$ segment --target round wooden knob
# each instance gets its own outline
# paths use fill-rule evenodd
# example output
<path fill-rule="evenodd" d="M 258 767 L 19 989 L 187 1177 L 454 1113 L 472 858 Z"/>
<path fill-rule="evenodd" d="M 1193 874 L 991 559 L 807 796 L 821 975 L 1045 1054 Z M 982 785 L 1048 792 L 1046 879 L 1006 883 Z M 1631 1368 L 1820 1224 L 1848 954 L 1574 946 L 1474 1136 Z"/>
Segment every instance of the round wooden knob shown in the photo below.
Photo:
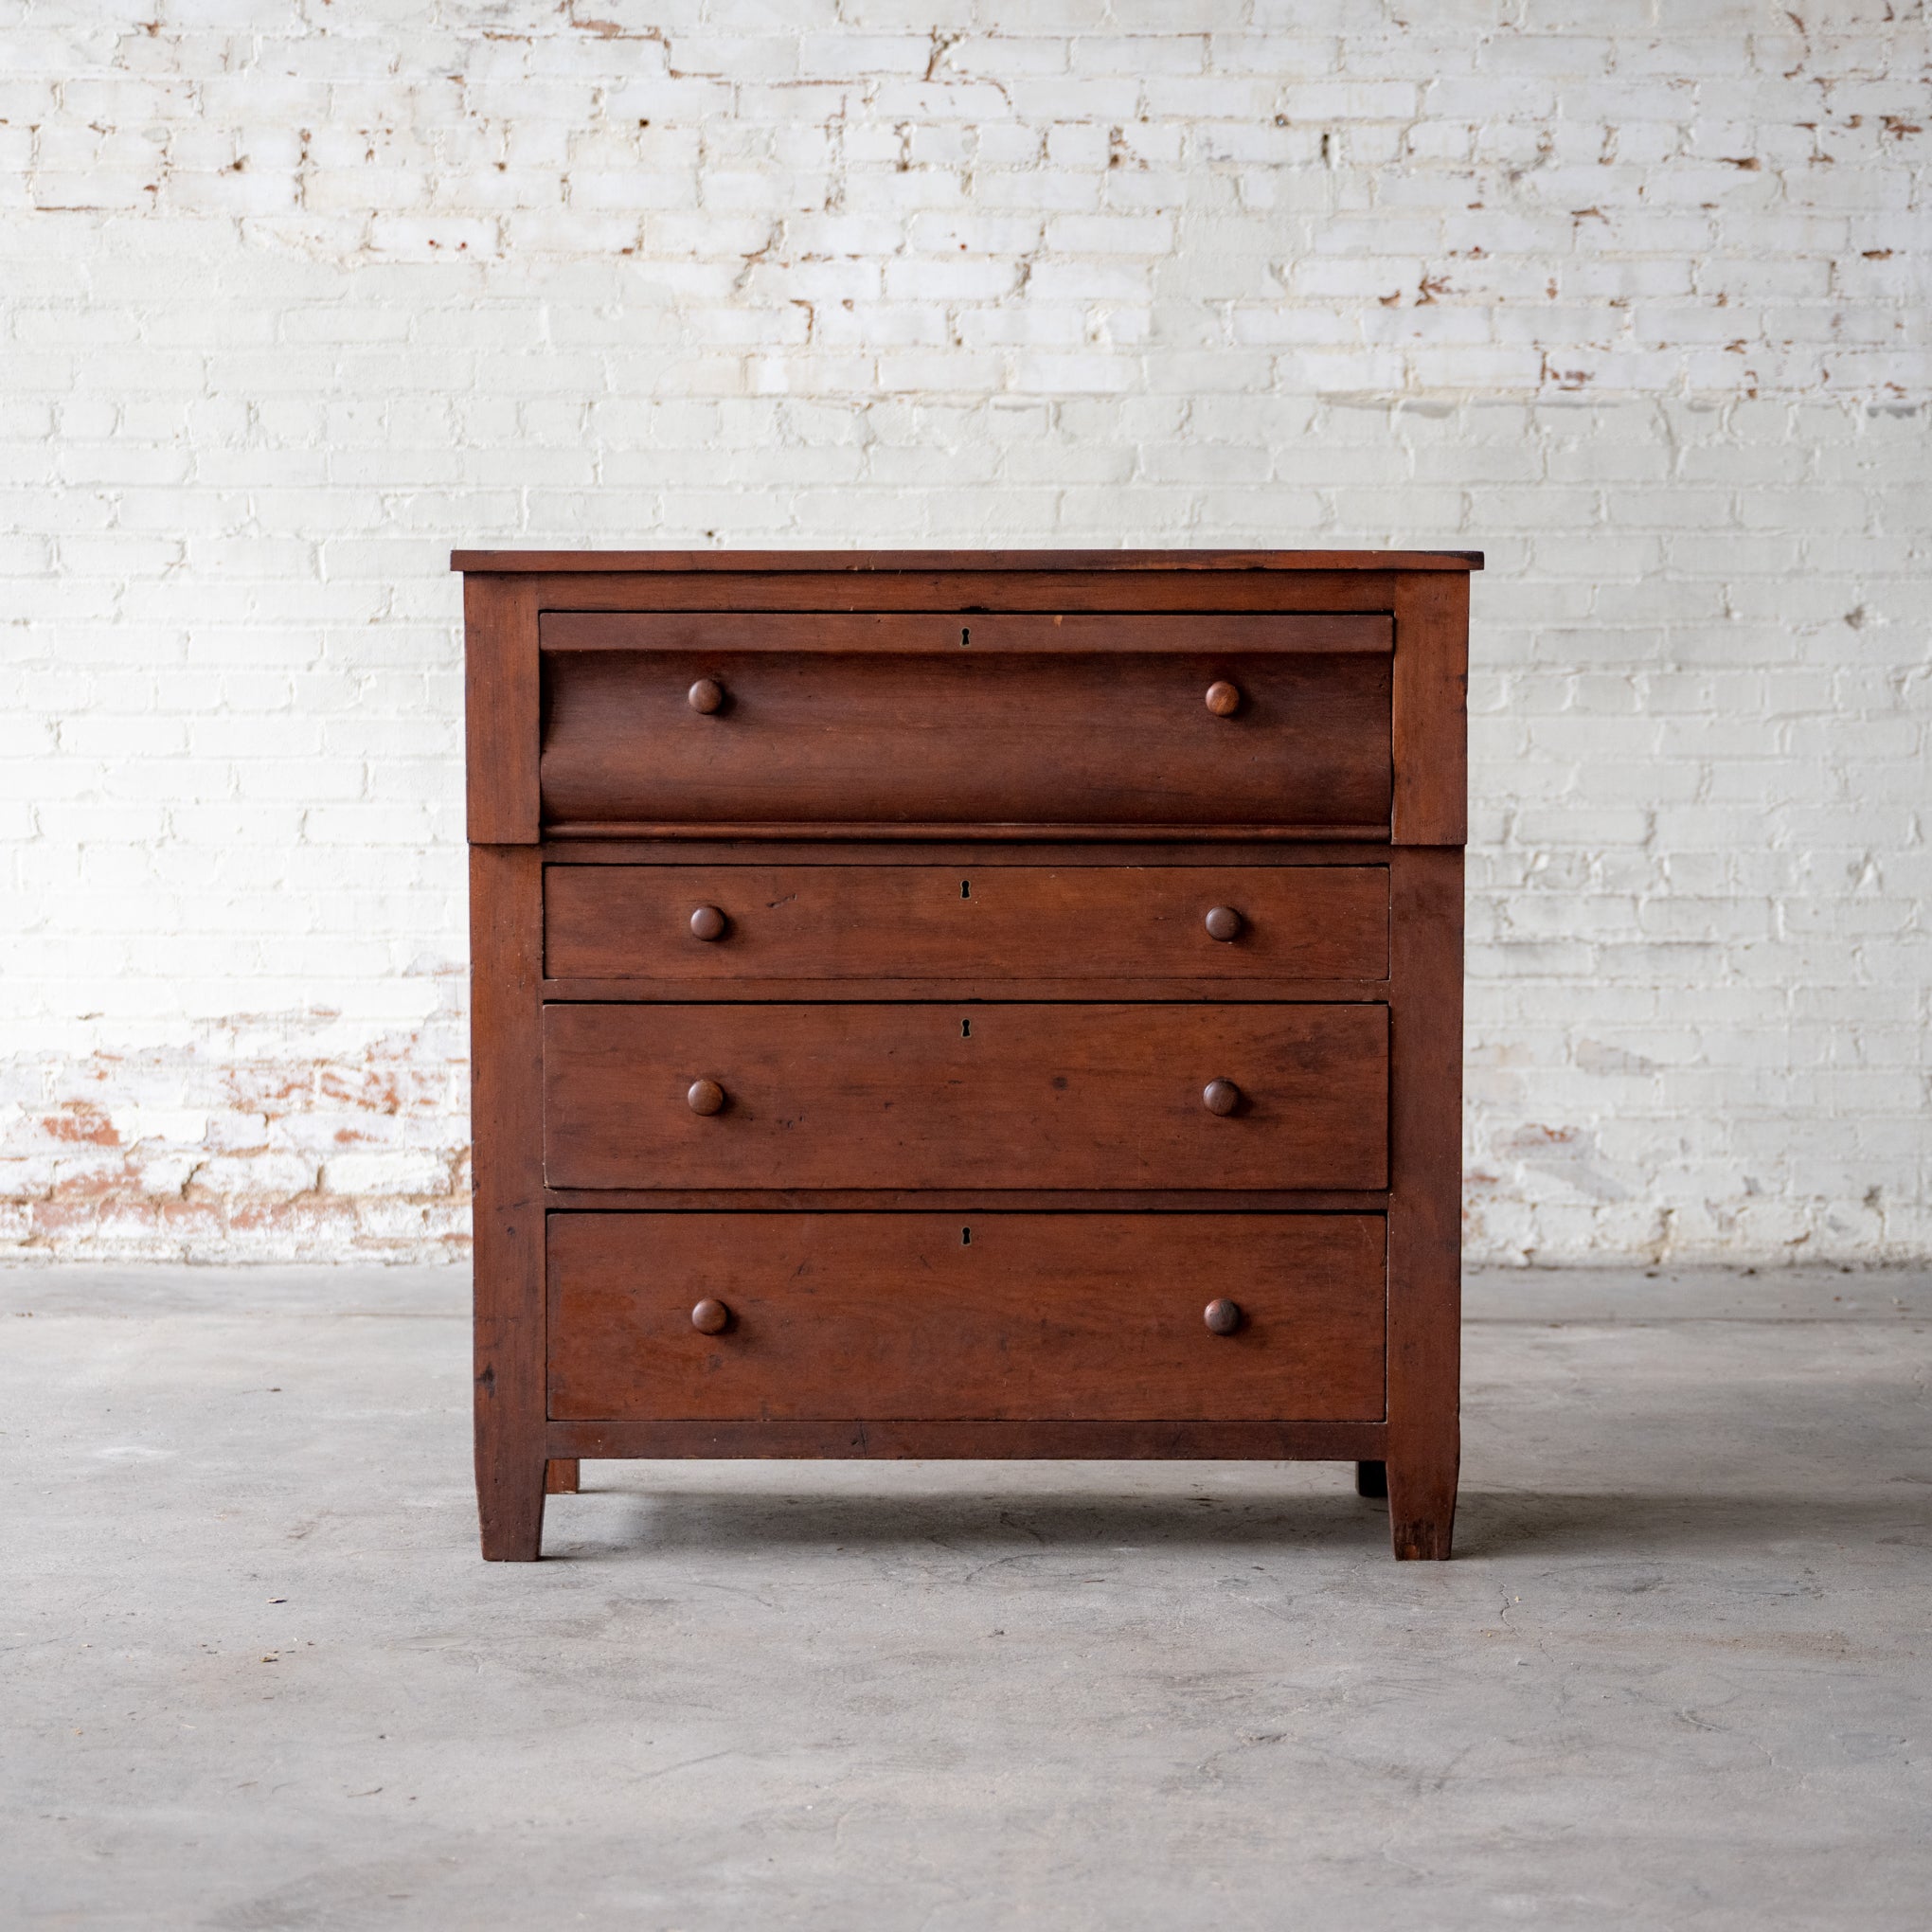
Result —
<path fill-rule="evenodd" d="M 697 907 L 690 916 L 689 928 L 694 938 L 702 941 L 715 941 L 723 937 L 727 923 L 724 914 L 716 906 L 707 904 Z"/>
<path fill-rule="evenodd" d="M 690 1317 L 693 1328 L 704 1334 L 716 1334 L 722 1333 L 730 1323 L 730 1310 L 721 1301 L 707 1297 L 699 1301 L 692 1309 Z"/>
<path fill-rule="evenodd" d="M 1211 1333 L 1217 1335 L 1228 1335 L 1234 1333 L 1243 1324 L 1243 1312 L 1238 1303 L 1223 1297 L 1209 1302 L 1204 1312 L 1205 1324 Z"/>
<path fill-rule="evenodd" d="M 1241 1090 L 1233 1082 L 1224 1079 L 1215 1079 L 1203 1091 L 1203 1103 L 1211 1114 L 1224 1117 L 1232 1114 L 1239 1105 L 1243 1098 Z"/>
<path fill-rule="evenodd" d="M 688 702 L 692 709 L 703 714 L 716 713 L 722 707 L 725 695 L 723 687 L 712 678 L 701 678 L 692 684 L 688 694 Z"/>
<path fill-rule="evenodd" d="M 1235 909 L 1225 906 L 1215 906 L 1208 912 L 1205 919 L 1206 929 L 1210 938 L 1218 941 L 1230 941 L 1239 936 L 1243 926 L 1243 916 Z"/>
<path fill-rule="evenodd" d="M 708 1079 L 700 1079 L 691 1084 L 688 1091 L 687 1100 L 691 1111 L 702 1116 L 716 1115 L 723 1107 L 725 1100 L 724 1091 L 719 1083 Z"/>
<path fill-rule="evenodd" d="M 1208 710 L 1214 716 L 1225 718 L 1235 714 L 1242 703 L 1242 693 L 1234 684 L 1224 680 L 1217 680 L 1208 688 L 1205 700 Z"/>

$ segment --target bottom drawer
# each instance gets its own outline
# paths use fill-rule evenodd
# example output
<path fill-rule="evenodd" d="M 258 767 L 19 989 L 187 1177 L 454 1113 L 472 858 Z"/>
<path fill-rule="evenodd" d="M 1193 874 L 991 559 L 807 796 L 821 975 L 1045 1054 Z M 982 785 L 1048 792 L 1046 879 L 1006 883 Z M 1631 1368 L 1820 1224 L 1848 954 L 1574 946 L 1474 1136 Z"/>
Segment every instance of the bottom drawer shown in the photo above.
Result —
<path fill-rule="evenodd" d="M 558 1421 L 803 1420 L 1377 1421 L 1385 1415 L 1386 1227 L 1381 1216 L 1302 1214 L 572 1213 L 548 1217 L 549 1414 Z M 1239 1306 L 1233 1333 L 1213 1333 L 1203 1313 L 1218 1297 Z M 701 1300 L 723 1304 L 723 1329 L 704 1333 L 692 1320 Z"/>

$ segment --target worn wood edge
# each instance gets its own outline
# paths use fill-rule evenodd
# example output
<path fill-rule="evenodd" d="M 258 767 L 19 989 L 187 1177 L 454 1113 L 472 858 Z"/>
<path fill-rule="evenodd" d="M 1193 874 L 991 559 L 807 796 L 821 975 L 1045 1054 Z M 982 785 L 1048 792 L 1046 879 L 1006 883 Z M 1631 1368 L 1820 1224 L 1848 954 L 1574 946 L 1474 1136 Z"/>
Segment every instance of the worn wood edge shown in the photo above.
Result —
<path fill-rule="evenodd" d="M 673 841 L 683 839 L 755 839 L 777 843 L 836 839 L 873 841 L 967 842 L 1073 841 L 1106 845 L 1135 841 L 1308 841 L 1389 844 L 1392 830 L 1387 823 L 1361 826 L 1328 824 L 1248 825 L 1110 825 L 921 822 L 909 824 L 858 821 L 723 822 L 659 823 L 617 821 L 545 821 L 540 832 L 546 841 Z"/>
<path fill-rule="evenodd" d="M 691 572 L 814 572 L 882 575 L 901 571 L 1006 570 L 1010 571 L 1109 570 L 1298 571 L 1333 569 L 1472 571 L 1484 567 L 1481 551 L 1310 550 L 1306 551 L 1182 550 L 797 551 L 611 551 L 474 550 L 453 550 L 450 569 L 465 573 Z"/>
<path fill-rule="evenodd" d="M 551 1421 L 547 1430 L 548 1455 L 556 1458 L 1072 1459 L 1382 1460 L 1388 1431 L 1378 1420 L 1337 1422 L 931 1422 L 870 1419 L 796 1422 L 728 1422 L 667 1419 L 649 1422 Z"/>

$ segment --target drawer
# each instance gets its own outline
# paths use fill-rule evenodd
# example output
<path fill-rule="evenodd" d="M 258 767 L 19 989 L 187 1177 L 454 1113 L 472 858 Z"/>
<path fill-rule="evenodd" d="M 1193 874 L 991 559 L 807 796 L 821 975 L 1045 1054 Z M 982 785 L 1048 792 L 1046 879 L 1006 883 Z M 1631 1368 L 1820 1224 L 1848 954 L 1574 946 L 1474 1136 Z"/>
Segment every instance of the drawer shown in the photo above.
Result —
<path fill-rule="evenodd" d="M 1119 653 L 992 651 L 843 653 L 723 649 L 546 652 L 540 779 L 544 820 L 554 828 L 849 825 L 1305 828 L 1386 835 L 1391 806 L 1391 659 L 1386 650 L 1236 652 L 1172 649 Z M 1190 619 L 1158 619 L 1163 636 L 1184 647 Z M 1206 697 L 1217 686 L 1234 693 L 1231 715 L 1216 715 Z M 694 709 L 689 694 L 707 682 L 720 697 L 715 709 Z M 781 625 L 782 619 L 747 617 L 746 626 Z"/>
<path fill-rule="evenodd" d="M 1382 1189 L 1386 1181 L 1387 1016 L 1382 1005 L 935 1003 L 549 1005 L 543 1011 L 545 1159 L 549 1186 L 569 1189 Z M 1211 1112 L 1203 1096 L 1212 1082 L 1231 1082 L 1238 1098 L 1231 1112 Z M 691 1089 L 713 1082 L 724 1098 L 716 1112 L 694 1112 Z"/>
<path fill-rule="evenodd" d="M 1385 1222 L 1371 1215 L 555 1213 L 548 1218 L 549 1413 L 556 1420 L 803 1419 L 1378 1420 L 1385 1414 Z M 1208 1331 L 1203 1310 L 1216 1297 L 1237 1302 L 1241 1324 L 1228 1335 Z M 691 1311 L 703 1299 L 726 1310 L 722 1333 L 699 1333 Z"/>
<path fill-rule="evenodd" d="M 780 866 L 550 866 L 545 872 L 545 969 L 549 977 L 733 982 L 746 979 L 1172 978 L 1230 982 L 1278 978 L 1386 978 L 1390 901 L 1386 867 L 971 867 L 797 865 Z M 1217 939 L 1205 921 L 1212 910 L 1236 914 L 1232 937 Z"/>

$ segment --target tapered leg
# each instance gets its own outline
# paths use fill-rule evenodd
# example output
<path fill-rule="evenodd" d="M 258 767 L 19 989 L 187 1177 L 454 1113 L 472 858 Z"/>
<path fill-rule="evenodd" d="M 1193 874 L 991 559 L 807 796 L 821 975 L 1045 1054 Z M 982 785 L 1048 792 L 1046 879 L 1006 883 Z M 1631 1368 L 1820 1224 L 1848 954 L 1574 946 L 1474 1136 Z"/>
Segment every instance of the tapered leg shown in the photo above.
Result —
<path fill-rule="evenodd" d="M 546 1463 L 540 1458 L 506 1454 L 491 1455 L 487 1430 L 479 1432 L 477 1469 L 482 1554 L 486 1560 L 500 1562 L 534 1562 L 540 1559 L 546 1491 Z"/>
<path fill-rule="evenodd" d="M 580 1488 L 580 1463 L 576 1458 L 550 1458 L 546 1464 L 546 1494 L 577 1494 Z"/>
<path fill-rule="evenodd" d="M 1388 1494 L 1386 1464 L 1381 1461 L 1358 1461 L 1355 1465 L 1355 1489 L 1358 1496 L 1374 1500 L 1386 1499 Z"/>
<path fill-rule="evenodd" d="M 1458 849 L 1408 849 L 1390 865 L 1393 907 L 1390 1154 L 1391 1184 L 1388 1217 L 1387 1429 L 1385 1455 L 1392 1546 L 1397 1559 L 1442 1560 L 1450 1556 L 1459 1455 L 1461 982 L 1462 854 Z"/>
<path fill-rule="evenodd" d="M 1457 1463 L 1453 1455 L 1445 1458 L 1420 1457 L 1405 1461 L 1398 1453 L 1386 1465 L 1394 1556 L 1402 1560 L 1448 1560 L 1451 1552 L 1457 1496 Z"/>
<path fill-rule="evenodd" d="M 540 1554 L 546 1475 L 546 1423 L 544 1216 L 541 1165 L 540 960 L 536 950 L 542 923 L 540 854 L 535 847 L 475 847 L 471 851 L 475 1464 L 483 1555 L 492 1561 L 536 1561 Z"/>

